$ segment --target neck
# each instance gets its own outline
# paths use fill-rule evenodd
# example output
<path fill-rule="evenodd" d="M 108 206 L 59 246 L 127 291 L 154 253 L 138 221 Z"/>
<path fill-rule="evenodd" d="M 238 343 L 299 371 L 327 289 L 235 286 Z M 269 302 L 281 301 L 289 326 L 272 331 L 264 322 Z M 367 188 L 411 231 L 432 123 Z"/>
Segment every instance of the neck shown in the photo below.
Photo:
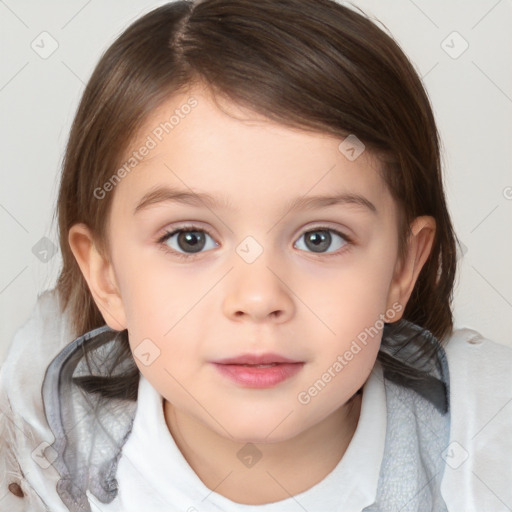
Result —
<path fill-rule="evenodd" d="M 279 501 L 308 490 L 327 476 L 341 460 L 355 432 L 360 412 L 362 394 L 358 392 L 348 402 L 317 424 L 294 437 L 283 441 L 271 443 L 255 443 L 249 449 L 244 442 L 238 442 L 222 436 L 194 418 L 182 413 L 174 408 L 168 401 L 164 399 L 164 414 L 168 428 L 183 456 L 206 487 L 234 502 L 257 505 Z M 247 466 L 240 461 L 236 454 L 244 447 L 247 452 Z M 250 456 L 259 452 L 262 457 L 252 466 Z M 297 471 L 297 468 L 307 468 L 307 471 Z"/>

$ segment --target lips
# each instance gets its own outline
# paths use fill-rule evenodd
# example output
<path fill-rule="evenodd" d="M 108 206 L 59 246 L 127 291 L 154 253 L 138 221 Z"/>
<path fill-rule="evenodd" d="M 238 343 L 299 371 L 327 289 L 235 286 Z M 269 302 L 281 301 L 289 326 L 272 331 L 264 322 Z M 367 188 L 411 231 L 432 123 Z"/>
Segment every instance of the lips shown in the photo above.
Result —
<path fill-rule="evenodd" d="M 214 362 L 218 364 L 250 365 L 254 366 L 259 365 L 266 365 L 284 363 L 301 363 L 301 361 L 293 360 L 285 357 L 278 354 L 270 353 L 266 353 L 264 354 L 245 354 L 235 357 L 231 358 L 227 358 L 215 361 Z"/>
<path fill-rule="evenodd" d="M 273 387 L 297 374 L 304 365 L 304 362 L 293 360 L 277 354 L 268 353 L 264 354 L 246 354 L 231 358 L 226 358 L 213 362 L 215 367 L 219 370 L 222 375 L 238 385 L 243 387 L 256 388 L 266 388 Z"/>

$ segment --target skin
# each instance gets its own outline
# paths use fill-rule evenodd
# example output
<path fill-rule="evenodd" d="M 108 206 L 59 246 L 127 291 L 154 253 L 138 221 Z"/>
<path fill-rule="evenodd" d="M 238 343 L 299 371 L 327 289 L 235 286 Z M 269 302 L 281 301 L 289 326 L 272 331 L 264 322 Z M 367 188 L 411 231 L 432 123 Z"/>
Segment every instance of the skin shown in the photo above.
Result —
<path fill-rule="evenodd" d="M 188 93 L 174 96 L 150 115 L 127 154 L 140 147 L 151 131 L 194 95 L 199 104 L 116 186 L 108 226 L 111 254 L 101 254 L 87 225 L 77 223 L 69 232 L 70 246 L 106 323 L 115 330 L 128 329 L 132 352 L 147 338 L 161 353 L 148 367 L 134 356 L 140 371 L 164 398 L 164 415 L 171 435 L 191 467 L 207 487 L 235 502 L 261 505 L 303 492 L 322 480 L 341 460 L 357 426 L 362 394 L 354 395 L 366 382 L 377 357 L 381 336 L 376 336 L 307 404 L 299 403 L 298 394 L 308 389 L 348 348 L 357 335 L 397 305 L 403 310 L 432 245 L 436 222 L 430 217 L 419 217 L 412 223 L 406 260 L 398 260 L 398 216 L 396 205 L 378 171 L 380 162 L 367 150 L 352 162 L 337 148 L 342 138 L 284 127 L 223 99 L 221 110 L 204 87 L 197 86 Z M 298 374 L 272 388 L 254 389 L 240 386 L 219 373 L 210 361 L 247 353 L 274 352 L 305 363 Z M 170 202 L 156 203 L 134 215 L 133 210 L 147 190 L 161 183 L 229 199 L 230 207 L 210 208 Z M 351 203 L 312 209 L 288 210 L 287 203 L 302 196 L 328 195 L 334 192 L 357 193 L 373 203 L 377 211 Z M 159 245 L 157 241 L 164 233 L 191 223 L 210 232 L 201 253 L 192 253 L 189 244 L 178 243 L 177 235 Z M 331 231 L 332 243 L 317 253 L 305 241 L 326 226 L 352 238 L 350 244 Z M 263 456 L 258 463 L 248 469 L 236 455 L 247 442 L 254 443 Z M 249 264 L 235 250 L 250 235 L 264 252 Z M 180 259 L 175 252 L 188 253 L 188 258 Z M 398 321 L 400 311 L 388 321 Z"/>

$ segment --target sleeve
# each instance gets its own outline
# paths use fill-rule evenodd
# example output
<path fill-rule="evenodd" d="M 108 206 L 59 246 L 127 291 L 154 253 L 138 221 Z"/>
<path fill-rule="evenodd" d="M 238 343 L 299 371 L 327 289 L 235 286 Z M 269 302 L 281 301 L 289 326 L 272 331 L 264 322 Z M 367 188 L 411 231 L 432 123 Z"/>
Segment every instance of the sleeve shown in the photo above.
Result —
<path fill-rule="evenodd" d="M 0 510 L 14 512 L 22 511 L 39 512 L 69 512 L 58 495 L 56 485 L 60 477 L 52 464 L 52 444 L 55 439 L 47 423 L 42 400 L 41 387 L 47 366 L 53 357 L 69 339 L 69 330 L 65 320 L 60 312 L 56 292 L 52 290 L 43 293 L 38 299 L 29 319 L 15 334 L 5 360 L 0 369 Z"/>

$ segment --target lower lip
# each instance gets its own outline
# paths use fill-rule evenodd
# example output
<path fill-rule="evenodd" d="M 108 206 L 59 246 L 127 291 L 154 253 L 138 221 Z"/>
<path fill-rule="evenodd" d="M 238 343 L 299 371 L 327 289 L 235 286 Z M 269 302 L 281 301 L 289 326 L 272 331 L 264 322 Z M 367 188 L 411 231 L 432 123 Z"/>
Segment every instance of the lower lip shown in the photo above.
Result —
<path fill-rule="evenodd" d="M 273 366 L 261 368 L 253 366 L 247 366 L 232 364 L 225 364 L 213 363 L 221 373 L 243 387 L 258 388 L 267 388 L 275 386 L 298 373 L 305 363 L 280 363 Z"/>

